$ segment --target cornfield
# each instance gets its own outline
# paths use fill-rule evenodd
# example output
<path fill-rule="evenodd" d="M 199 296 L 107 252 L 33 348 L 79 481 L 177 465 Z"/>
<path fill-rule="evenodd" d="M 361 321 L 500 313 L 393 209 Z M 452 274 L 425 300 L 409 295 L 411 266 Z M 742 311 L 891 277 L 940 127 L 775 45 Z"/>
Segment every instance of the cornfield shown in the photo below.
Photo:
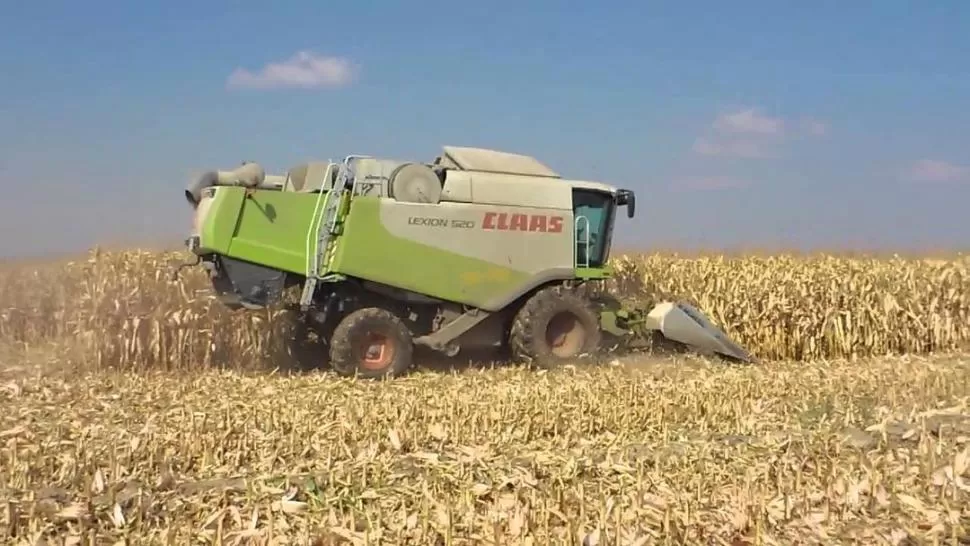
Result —
<path fill-rule="evenodd" d="M 698 358 L 620 357 L 609 364 L 534 371 L 512 366 L 447 373 L 421 371 L 387 383 L 357 381 L 327 373 L 264 373 L 287 358 L 294 321 L 282 311 L 232 312 L 213 302 L 201 271 L 188 269 L 180 282 L 168 279 L 168 267 L 184 259 L 183 253 L 97 252 L 70 263 L 6 266 L 0 274 L 0 543 L 27 546 L 44 544 L 383 545 L 626 545 L 969 544 L 970 509 L 970 361 L 958 354 L 883 356 L 960 349 L 968 340 L 968 261 L 820 256 L 679 257 L 667 254 L 618 257 L 611 290 L 641 305 L 677 296 L 695 304 L 767 363 L 734 367 Z"/>
<path fill-rule="evenodd" d="M 742 345 L 764 360 L 801 360 L 947 351 L 965 348 L 970 340 L 970 258 L 961 255 L 948 260 L 822 256 L 707 256 L 687 258 L 660 254 L 643 256 L 623 255 L 614 260 L 616 275 L 609 288 L 627 300 L 647 304 L 663 299 L 684 299 L 696 305 Z M 56 339 L 72 339 L 74 353 L 99 367 L 182 369 L 197 367 L 234 367 L 286 355 L 294 323 L 284 310 L 230 313 L 211 298 L 207 282 L 198 268 L 187 270 L 177 282 L 168 277 L 170 266 L 184 259 L 184 254 L 137 251 L 103 253 L 95 250 L 84 260 L 34 267 L 8 267 L 0 275 L 0 338 L 30 345 Z"/>

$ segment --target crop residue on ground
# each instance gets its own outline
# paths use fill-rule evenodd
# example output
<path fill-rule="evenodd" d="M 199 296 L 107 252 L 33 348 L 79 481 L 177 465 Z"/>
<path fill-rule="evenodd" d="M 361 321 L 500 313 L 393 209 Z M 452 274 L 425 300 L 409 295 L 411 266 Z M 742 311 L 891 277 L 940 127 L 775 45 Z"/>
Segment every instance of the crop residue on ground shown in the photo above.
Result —
<path fill-rule="evenodd" d="M 1 536 L 28 544 L 39 536 L 128 540 L 128 544 L 189 544 L 194 540 L 230 544 L 332 544 L 580 544 L 727 543 L 742 544 L 836 543 L 841 540 L 900 544 L 903 538 L 934 538 L 948 544 L 970 532 L 970 407 L 970 360 L 906 357 L 856 362 L 788 363 L 735 367 L 701 361 L 663 360 L 640 366 L 602 366 L 536 372 L 514 367 L 451 374 L 429 371 L 388 383 L 357 382 L 319 373 L 282 376 L 206 371 L 185 374 L 92 372 L 88 375 L 34 370 L 28 361 L 0 376 L 0 439 Z"/>

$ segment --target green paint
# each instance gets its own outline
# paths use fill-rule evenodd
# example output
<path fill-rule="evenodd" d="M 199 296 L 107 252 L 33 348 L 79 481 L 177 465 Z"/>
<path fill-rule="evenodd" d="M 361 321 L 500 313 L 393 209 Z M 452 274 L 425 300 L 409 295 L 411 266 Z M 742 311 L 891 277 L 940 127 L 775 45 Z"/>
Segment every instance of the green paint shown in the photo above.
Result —
<path fill-rule="evenodd" d="M 529 273 L 494 264 L 484 260 L 463 256 L 395 236 L 383 226 L 380 216 L 381 199 L 370 196 L 357 196 L 353 201 L 351 214 L 347 216 L 343 234 L 337 247 L 331 269 L 332 271 L 381 283 L 452 301 L 460 302 L 477 307 L 485 307 L 487 301 L 519 291 L 532 277 Z"/>
<path fill-rule="evenodd" d="M 309 256 L 316 256 L 319 252 L 319 243 L 320 227 L 323 222 L 324 212 L 328 206 L 333 194 L 328 191 L 323 191 L 319 209 L 314 207 L 310 222 L 310 226 L 313 236 L 309 243 Z M 304 274 L 311 276 L 315 274 L 320 275 L 326 273 L 326 260 L 320 266 L 320 270 L 315 272 L 311 270 L 312 264 L 305 267 Z M 331 237 L 329 247 L 334 243 Z M 337 219 L 341 217 L 338 212 Z M 317 195 L 315 199 L 320 198 Z M 342 196 L 347 194 L 345 192 Z"/>
<path fill-rule="evenodd" d="M 600 312 L 600 329 L 615 336 L 622 336 L 627 334 L 630 332 L 624 329 L 619 326 L 618 321 L 617 312 L 612 310 L 604 310 Z"/>
<path fill-rule="evenodd" d="M 262 265 L 297 274 L 305 274 L 307 233 L 312 218 L 317 195 L 267 190 L 253 190 L 247 197 L 245 188 L 231 187 L 219 187 L 202 232 L 202 244 L 213 251 Z"/>
<path fill-rule="evenodd" d="M 211 200 L 205 223 L 200 228 L 200 245 L 202 249 L 213 253 L 228 254 L 235 229 L 243 203 L 243 193 L 231 191 L 227 188 L 214 188 L 215 193 Z"/>
<path fill-rule="evenodd" d="M 602 267 L 575 267 L 575 276 L 577 279 L 590 280 L 600 280 L 609 278 L 613 272 L 612 267 L 608 266 Z"/>

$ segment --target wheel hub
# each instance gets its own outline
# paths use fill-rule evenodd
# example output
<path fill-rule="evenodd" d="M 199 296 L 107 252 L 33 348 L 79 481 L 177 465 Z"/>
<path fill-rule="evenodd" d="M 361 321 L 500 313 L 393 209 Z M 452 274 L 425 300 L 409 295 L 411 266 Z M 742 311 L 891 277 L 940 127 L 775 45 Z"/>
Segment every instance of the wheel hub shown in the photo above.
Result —
<path fill-rule="evenodd" d="M 554 356 L 565 358 L 577 356 L 585 343 L 587 334 L 586 329 L 578 317 L 568 312 L 561 312 L 551 318 L 546 330 L 546 340 Z"/>
<path fill-rule="evenodd" d="M 362 357 L 362 366 L 367 369 L 376 370 L 382 369 L 390 363 L 394 356 L 394 345 L 391 339 L 383 334 L 371 333 L 363 338 L 358 348 Z"/>

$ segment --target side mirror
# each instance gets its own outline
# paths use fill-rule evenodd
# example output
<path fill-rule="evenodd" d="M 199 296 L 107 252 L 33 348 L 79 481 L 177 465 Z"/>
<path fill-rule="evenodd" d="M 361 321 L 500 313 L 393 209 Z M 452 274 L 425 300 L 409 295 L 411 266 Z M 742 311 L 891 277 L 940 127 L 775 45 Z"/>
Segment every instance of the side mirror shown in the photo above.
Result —
<path fill-rule="evenodd" d="M 636 203 L 636 197 L 634 191 L 625 189 L 619 191 L 617 194 L 617 201 L 619 205 L 627 207 L 627 216 L 632 219 L 635 215 Z"/>

